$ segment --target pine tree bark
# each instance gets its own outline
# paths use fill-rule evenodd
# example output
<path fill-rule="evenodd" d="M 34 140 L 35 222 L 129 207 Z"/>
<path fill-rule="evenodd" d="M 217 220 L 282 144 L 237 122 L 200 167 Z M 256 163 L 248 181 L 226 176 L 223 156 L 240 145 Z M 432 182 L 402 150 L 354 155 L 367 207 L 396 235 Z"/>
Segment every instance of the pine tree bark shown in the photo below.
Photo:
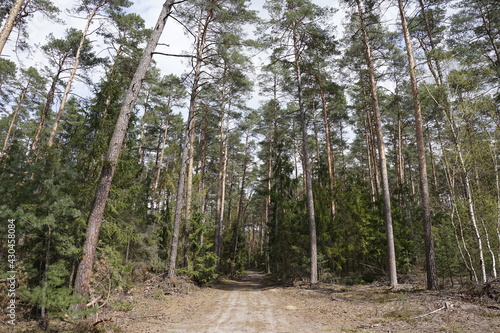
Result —
<path fill-rule="evenodd" d="M 398 283 L 397 277 L 395 247 L 394 243 L 393 228 L 391 208 L 391 201 L 387 168 L 384 139 L 383 141 L 382 125 L 379 106 L 378 95 L 375 78 L 375 71 L 368 34 L 366 28 L 361 0 L 357 0 L 357 5 L 363 39 L 366 62 L 368 67 L 370 88 L 370 93 L 372 102 L 372 106 L 375 123 L 375 127 L 379 157 L 379 161 L 381 176 L 381 183 L 384 206 L 384 217 L 387 242 L 387 246 L 389 270 L 390 285 L 395 287 Z"/>
<path fill-rule="evenodd" d="M 317 251 L 317 241 L 316 226 L 314 204 L 314 198 L 312 184 L 312 175 L 311 162 L 309 158 L 308 138 L 307 127 L 307 117 L 304 104 L 303 91 L 301 76 L 302 76 L 300 63 L 299 46 L 299 39 L 296 30 L 296 21 L 294 24 L 293 38 L 294 48 L 294 61 L 296 81 L 300 116 L 300 124 L 302 136 L 302 154 L 304 170 L 306 197 L 308 217 L 310 236 L 310 281 L 313 285 L 318 282 Z"/>
<path fill-rule="evenodd" d="M 248 153 L 249 139 L 249 133 L 247 132 L 245 139 L 244 158 L 242 168 L 242 177 L 240 190 L 238 204 L 237 214 L 236 221 L 234 229 L 234 237 L 232 258 L 231 269 L 231 275 L 234 276 L 235 272 L 237 252 L 238 252 L 239 235 L 239 231 L 241 223 L 241 219 L 243 215 L 244 204 L 245 192 L 248 158 L 249 159 Z"/>
<path fill-rule="evenodd" d="M 400 13 L 402 30 L 404 36 L 407 53 L 410 79 L 414 106 L 414 111 L 418 157 L 420 180 L 420 184 L 421 200 L 423 220 L 424 238 L 426 257 L 427 287 L 430 291 L 438 289 L 437 271 L 435 261 L 434 241 L 432 233 L 431 209 L 430 204 L 428 182 L 424 137 L 422 115 L 419 97 L 417 80 L 415 70 L 416 65 L 415 63 L 405 11 L 402 0 L 398 0 L 398 5 Z"/>
<path fill-rule="evenodd" d="M 10 11 L 6 21 L 1 31 L 0 32 L 0 54 L 2 54 L 3 49 L 13 29 L 16 24 L 16 19 L 20 11 L 23 4 L 24 0 L 16 0 Z"/>
<path fill-rule="evenodd" d="M 102 169 L 93 205 L 88 218 L 87 226 L 86 237 L 83 247 L 83 257 L 79 263 L 74 286 L 74 294 L 86 297 L 89 295 L 90 281 L 99 233 L 109 192 L 121 149 L 123 145 L 133 107 L 137 99 L 142 82 L 152 59 L 153 53 L 156 47 L 164 29 L 166 21 L 170 13 L 175 0 L 166 0 L 162 7 L 158 20 L 152 32 L 131 82 L 128 88 L 126 96 L 121 108 L 109 146 L 104 165 Z M 82 309 L 85 305 L 79 304 L 74 308 Z"/>
<path fill-rule="evenodd" d="M 321 86 L 321 79 L 318 73 L 316 76 L 316 81 L 318 85 L 321 99 L 322 111 L 324 125 L 325 135 L 325 143 L 327 159 L 328 181 L 328 186 L 332 199 L 330 203 L 331 217 L 333 218 L 336 214 L 336 205 L 334 197 L 335 175 L 334 155 L 331 140 L 331 130 L 329 121 L 328 117 L 328 113 L 325 95 L 324 89 Z"/>
<path fill-rule="evenodd" d="M 218 180 L 216 206 L 216 219 L 215 240 L 214 245 L 215 253 L 220 259 L 222 252 L 222 239 L 223 222 L 225 206 L 225 193 L 226 187 L 227 165 L 228 143 L 229 115 L 225 116 L 224 103 L 222 105 L 220 127 L 220 137 L 219 160 Z"/>
<path fill-rule="evenodd" d="M 179 239 L 180 225 L 182 217 L 182 212 L 185 202 L 185 187 L 187 168 L 189 161 L 190 138 L 191 132 L 195 130 L 194 127 L 197 108 L 197 102 L 198 92 L 206 40 L 209 25 L 213 18 L 213 14 L 212 10 L 208 10 L 203 26 L 199 27 L 196 54 L 196 61 L 190 99 L 188 116 L 186 128 L 184 136 L 184 140 L 181 159 L 181 164 L 176 199 L 176 203 L 174 215 L 174 221 L 171 244 L 169 262 L 169 266 L 167 276 L 169 278 L 175 278 L 176 274 L 176 267 Z"/>
<path fill-rule="evenodd" d="M 199 182 L 200 204 L 200 212 L 201 216 L 200 221 L 200 225 L 204 226 L 206 222 L 205 215 L 207 199 L 206 200 L 205 185 L 205 179 L 207 156 L 207 150 L 208 122 L 206 118 L 203 130 L 201 146 L 201 157 L 200 178 Z M 199 248 L 203 250 L 204 240 L 204 228 L 202 228 L 199 238 L 200 245 Z"/>
<path fill-rule="evenodd" d="M 194 130 L 190 132 L 189 145 L 188 160 L 186 187 L 186 196 L 184 233 L 184 266 L 188 268 L 189 262 L 189 230 L 191 222 L 191 209 L 192 203 L 193 181 L 194 150 L 195 132 Z M 195 127 L 196 117 L 193 121 L 193 128 Z"/>

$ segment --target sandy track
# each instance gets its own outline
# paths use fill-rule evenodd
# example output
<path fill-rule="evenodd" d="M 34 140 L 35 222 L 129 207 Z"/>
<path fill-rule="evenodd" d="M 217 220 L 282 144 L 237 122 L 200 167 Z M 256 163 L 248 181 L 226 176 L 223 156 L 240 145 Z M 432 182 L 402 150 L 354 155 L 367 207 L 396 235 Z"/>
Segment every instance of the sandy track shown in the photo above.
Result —
<path fill-rule="evenodd" d="M 299 327 L 301 332 L 317 332 L 322 330 L 318 327 L 312 328 L 303 328 L 303 321 L 292 314 L 296 306 L 286 304 L 279 294 L 278 289 L 265 287 L 263 274 L 256 272 L 248 272 L 246 277 L 241 280 L 229 280 L 221 282 L 211 293 L 210 299 L 186 320 L 176 323 L 170 323 L 167 332 L 195 332 L 216 333 L 229 332 L 233 333 L 242 332 L 296 332 Z"/>
<path fill-rule="evenodd" d="M 266 285 L 265 275 L 257 272 L 249 272 L 244 279 L 222 281 L 210 288 L 196 288 L 186 295 L 178 294 L 157 297 L 147 293 L 144 286 L 137 288 L 131 297 L 134 307 L 132 311 L 103 314 L 110 317 L 125 333 L 240 333 L 253 332 L 257 333 L 338 332 L 409 332 L 413 333 L 458 332 L 467 332 L 500 333 L 500 307 L 495 303 L 489 307 L 487 303 L 476 301 L 472 303 L 464 299 L 464 294 L 453 291 L 428 291 L 410 286 L 392 289 L 385 286 L 363 285 L 350 287 L 335 285 L 320 285 L 313 288 L 287 288 Z M 158 284 L 146 284 L 155 295 L 162 290 Z M 433 311 L 442 307 L 445 302 L 452 304 L 451 308 L 434 313 Z"/>
<path fill-rule="evenodd" d="M 265 276 L 261 273 L 250 271 L 244 279 L 236 280 L 226 280 L 219 283 L 212 288 L 204 288 L 184 297 L 166 301 L 154 300 L 139 305 L 130 316 L 124 316 L 119 324 L 125 332 L 157 333 L 161 332 L 232 333 L 264 332 L 269 333 L 306 332 L 322 332 L 326 330 L 321 323 L 312 323 L 296 313 L 297 305 L 292 304 L 294 300 L 281 294 L 282 289 L 265 286 Z"/>

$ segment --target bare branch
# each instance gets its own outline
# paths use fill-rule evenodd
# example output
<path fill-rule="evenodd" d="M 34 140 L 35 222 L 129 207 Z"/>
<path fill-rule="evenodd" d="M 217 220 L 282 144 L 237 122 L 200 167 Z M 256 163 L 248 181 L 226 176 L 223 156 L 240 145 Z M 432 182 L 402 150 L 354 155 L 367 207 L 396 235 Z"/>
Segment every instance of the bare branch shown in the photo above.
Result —
<path fill-rule="evenodd" d="M 160 52 L 155 52 L 157 51 L 153 52 L 152 51 L 152 55 L 158 54 L 159 55 L 170 56 L 175 57 L 192 58 L 196 58 L 196 56 L 192 55 L 188 55 L 172 54 Z"/>

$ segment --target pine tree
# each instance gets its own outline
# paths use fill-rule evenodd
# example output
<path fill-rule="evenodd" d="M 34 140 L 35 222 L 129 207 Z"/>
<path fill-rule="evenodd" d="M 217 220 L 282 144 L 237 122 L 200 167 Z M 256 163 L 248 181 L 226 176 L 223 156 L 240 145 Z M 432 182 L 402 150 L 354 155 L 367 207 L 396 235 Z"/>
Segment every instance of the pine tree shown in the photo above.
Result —
<path fill-rule="evenodd" d="M 88 219 L 86 238 L 84 245 L 84 255 L 79 265 L 74 285 L 74 294 L 85 296 L 89 295 L 89 284 L 101 222 L 116 166 L 127 130 L 128 124 L 131 114 L 131 110 L 134 105 L 140 90 L 141 82 L 145 75 L 150 63 L 155 49 L 173 5 L 173 1 L 168 0 L 163 4 L 162 9 L 157 22 L 145 49 L 138 67 L 130 84 L 117 121 L 113 135 L 110 142 L 104 165 L 102 169 L 100 178 L 92 209 Z M 82 304 L 78 306 L 81 308 Z"/>
<path fill-rule="evenodd" d="M 45 16 L 47 18 L 53 21 L 58 21 L 57 14 L 61 11 L 49 0 L 21 0 L 9 1 L 11 0 L 5 2 L 2 6 L 11 6 L 8 10 L 7 18 L 3 27 L 0 33 L 0 54 L 1 54 L 8 39 L 15 27 L 19 28 L 19 35 L 23 37 L 17 41 L 20 42 L 19 47 L 22 49 L 28 47 L 28 45 L 25 39 L 27 39 L 27 19 L 32 16 L 36 12 L 42 12 Z M 0 16 L 0 23 L 4 17 Z"/>

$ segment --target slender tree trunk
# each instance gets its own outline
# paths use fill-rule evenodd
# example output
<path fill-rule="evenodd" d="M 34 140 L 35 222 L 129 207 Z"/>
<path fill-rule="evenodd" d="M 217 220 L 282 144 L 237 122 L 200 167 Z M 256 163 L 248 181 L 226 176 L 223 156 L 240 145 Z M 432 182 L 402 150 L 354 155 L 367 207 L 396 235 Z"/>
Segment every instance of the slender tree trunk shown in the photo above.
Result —
<path fill-rule="evenodd" d="M 0 161 L 3 159 L 6 153 L 9 140 L 10 140 L 11 134 L 13 129 L 19 112 L 21 108 L 23 102 L 26 96 L 27 91 L 29 87 L 29 82 L 28 85 L 23 89 L 19 98 L 19 100 L 15 110 L 12 115 L 12 117 L 4 142 L 0 156 Z"/>
<path fill-rule="evenodd" d="M 397 108 L 398 113 L 397 114 L 396 127 L 395 125 L 396 130 L 394 134 L 394 142 L 395 164 L 396 180 L 398 191 L 398 201 L 400 205 L 402 202 L 402 188 L 405 181 L 404 168 L 404 158 L 402 150 L 403 142 L 403 134 L 402 136 L 403 128 L 403 123 L 401 117 L 402 113 L 401 108 L 399 101 L 399 90 L 396 85 L 395 93 Z"/>
<path fill-rule="evenodd" d="M 190 132 L 189 145 L 189 158 L 187 171 L 186 190 L 185 220 L 184 229 L 184 264 L 187 268 L 189 264 L 189 232 L 191 221 L 191 215 L 192 213 L 191 208 L 192 204 L 193 180 L 194 151 L 195 132 L 194 130 Z M 196 125 L 196 116 L 193 121 L 193 130 Z"/>
<path fill-rule="evenodd" d="M 465 188 L 470 219 L 477 239 L 483 282 L 486 282 L 486 273 L 483 250 L 481 237 L 477 223 L 477 219 L 476 215 L 470 178 L 469 173 L 466 168 L 459 136 L 457 132 L 448 98 L 448 93 L 444 84 L 443 75 L 439 60 L 435 60 L 435 62 L 437 77 L 434 75 L 436 83 L 444 88 L 445 90 L 443 105 L 437 104 L 442 108 L 449 123 L 460 164 L 465 180 Z M 431 48 L 434 52 L 436 48 L 426 10 L 424 5 L 423 0 L 419 0 L 421 12 L 424 19 L 427 34 Z M 432 63 L 428 57 L 428 64 Z M 490 243 L 488 239 L 486 243 Z M 496 264 L 494 260 L 492 264 Z"/>
<path fill-rule="evenodd" d="M 402 0 L 397 0 L 401 18 L 401 22 L 407 53 L 411 86 L 414 105 L 414 111 L 419 168 L 420 180 L 420 190 L 421 194 L 424 236 L 426 258 L 427 288 L 430 290 L 438 289 L 437 271 L 435 261 L 434 241 L 432 234 L 432 230 L 431 211 L 429 195 L 427 169 L 426 163 L 425 148 L 422 116 L 418 90 L 417 80 L 415 70 L 416 65 L 414 60 L 412 47 L 404 8 Z"/>
<path fill-rule="evenodd" d="M 121 149 L 127 132 L 129 120 L 140 90 L 141 85 L 151 61 L 155 49 L 173 5 L 174 0 L 167 0 L 163 5 L 157 22 L 152 32 L 129 87 L 118 117 L 101 173 L 93 205 L 88 218 L 86 237 L 83 247 L 83 257 L 80 262 L 76 276 L 74 287 L 74 294 L 86 297 L 89 295 L 90 281 L 100 228 L 106 203 Z M 85 305 L 79 304 L 75 309 L 82 309 Z"/>
<path fill-rule="evenodd" d="M 322 111 L 325 133 L 325 142 L 327 162 L 328 177 L 329 179 L 328 186 L 332 199 L 330 204 L 331 214 L 332 219 L 336 214 L 336 205 L 333 192 L 335 184 L 335 172 L 334 157 L 333 148 L 331 142 L 331 131 L 325 95 L 324 91 L 321 87 L 321 80 L 319 76 L 320 75 L 316 75 L 316 80 L 318 84 L 321 99 Z"/>
<path fill-rule="evenodd" d="M 437 191 L 439 186 L 438 183 L 436 170 L 435 159 L 431 141 L 430 139 L 428 144 L 429 148 L 429 154 L 431 167 L 433 183 L 435 191 Z"/>
<path fill-rule="evenodd" d="M 38 145 L 44 128 L 45 121 L 50 111 L 54 98 L 58 80 L 60 75 L 62 71 L 62 67 L 64 63 L 62 60 L 56 74 L 53 78 L 50 89 L 49 90 L 44 108 L 42 111 L 40 120 L 37 129 L 31 148 L 32 151 L 36 151 L 38 149 Z"/>
<path fill-rule="evenodd" d="M 155 192 L 158 188 L 159 181 L 163 165 L 163 161 L 166 144 L 166 140 L 168 132 L 169 122 L 169 114 L 167 114 L 165 121 L 165 128 L 162 135 L 160 142 L 161 148 L 159 147 L 160 148 L 160 152 L 156 161 L 153 174 L 152 191 Z M 170 104 L 166 107 L 170 108 Z"/>
<path fill-rule="evenodd" d="M 49 224 L 47 227 L 47 243 L 45 251 L 45 260 L 44 265 L 45 267 L 43 276 L 42 287 L 42 299 L 44 304 L 41 306 L 40 311 L 41 311 L 40 318 L 42 326 L 46 328 L 48 323 L 46 313 L 47 293 L 48 276 L 49 272 L 50 260 L 51 236 L 52 238 L 51 232 L 52 230 Z"/>
<path fill-rule="evenodd" d="M 144 147 L 146 139 L 145 133 L 146 119 L 149 110 L 148 109 L 149 99 L 151 91 L 151 89 L 148 89 L 144 103 L 144 112 L 141 119 L 141 123 L 138 146 L 137 152 L 140 159 L 140 163 L 143 167 L 145 158 Z M 141 172 L 141 177 L 142 175 L 142 170 Z"/>
<path fill-rule="evenodd" d="M 372 153 L 370 135 L 368 126 L 368 117 L 370 117 L 369 113 L 366 113 L 365 120 L 364 118 L 365 132 L 366 154 L 366 164 L 367 162 L 369 180 L 371 199 L 374 203 L 376 199 L 376 188 L 375 173 L 373 164 Z"/>
<path fill-rule="evenodd" d="M 468 210 L 471 221 L 472 226 L 474 231 L 477 243 L 479 256 L 479 260 L 482 276 L 482 282 L 485 283 L 487 282 L 487 278 L 483 251 L 482 238 L 478 228 L 475 207 L 473 199 L 472 187 L 470 183 L 470 179 L 468 171 L 466 170 L 465 163 L 461 150 L 458 150 L 460 164 L 464 175 L 465 187 L 465 191 L 467 199 Z"/>
<path fill-rule="evenodd" d="M 242 174 L 241 187 L 240 189 L 238 205 L 236 221 L 234 231 L 234 236 L 233 251 L 231 269 L 231 275 L 234 276 L 235 270 L 239 238 L 239 231 L 241 223 L 241 219 L 243 215 L 244 202 L 247 170 L 248 158 L 249 132 L 247 132 L 245 140 L 244 157 L 242 168 Z"/>
<path fill-rule="evenodd" d="M 455 194 L 455 184 L 454 182 L 455 176 L 450 164 L 442 142 L 440 131 L 438 131 L 438 137 L 443 155 L 444 169 L 450 196 L 451 206 L 451 222 L 454 229 L 455 236 L 457 244 L 459 250 L 463 261 L 470 273 L 471 279 L 477 282 L 478 281 L 477 274 L 472 261 L 472 257 L 468 248 L 467 243 L 465 240 L 460 214 L 458 211 L 457 202 Z M 455 212 L 458 220 L 458 227 L 454 222 Z"/>
<path fill-rule="evenodd" d="M 308 216 L 310 236 L 310 281 L 313 285 L 318 282 L 317 251 L 317 243 L 316 226 L 314 204 L 314 199 L 312 183 L 312 176 L 311 163 L 309 157 L 307 122 L 307 117 L 304 104 L 303 91 L 301 76 L 302 76 L 300 63 L 299 48 L 299 42 L 296 30 L 296 23 L 294 23 L 293 39 L 294 45 L 294 60 L 295 70 L 300 116 L 300 124 L 302 136 L 302 155 L 304 168 L 305 186 L 307 205 Z"/>
<path fill-rule="evenodd" d="M 370 93 L 372 101 L 372 106 L 374 117 L 379 159 L 381 178 L 382 191 L 384 204 L 384 217 L 387 242 L 388 259 L 389 269 L 390 285 L 395 287 L 398 283 L 397 277 L 395 247 L 394 244 L 393 227 L 391 210 L 390 193 L 386 157 L 382 129 L 382 125 L 380 113 L 377 89 L 375 79 L 375 72 L 374 65 L 371 53 L 371 48 L 368 35 L 365 24 L 363 10 L 361 4 L 361 0 L 357 0 L 357 5 L 364 45 L 366 60 L 369 73 Z"/>
<path fill-rule="evenodd" d="M 115 77 L 117 71 L 117 67 L 118 61 L 123 51 L 123 45 L 120 45 L 113 60 L 113 63 L 110 75 L 108 80 L 112 82 L 112 81 Z M 105 103 L 104 109 L 102 113 L 102 118 L 104 119 L 108 116 L 109 107 L 111 104 L 111 92 L 108 92 L 108 94 L 106 98 Z"/>
<path fill-rule="evenodd" d="M 200 225 L 202 226 L 200 234 L 200 248 L 203 249 L 204 241 L 204 226 L 206 221 L 205 217 L 206 205 L 205 182 L 206 163 L 207 155 L 207 142 L 208 122 L 206 118 L 203 130 L 203 136 L 201 144 L 201 160 L 199 188 L 200 198 L 200 212 L 201 216 L 200 221 Z"/>
<path fill-rule="evenodd" d="M 223 102 L 221 112 L 222 112 L 220 124 L 220 137 L 219 160 L 218 180 L 216 210 L 216 220 L 215 241 L 214 245 L 215 253 L 220 259 L 222 252 L 222 240 L 223 222 L 225 203 L 226 177 L 227 175 L 227 161 L 228 145 L 229 115 L 225 116 L 224 105 Z"/>
<path fill-rule="evenodd" d="M 184 206 L 185 187 L 187 168 L 189 161 L 189 153 L 191 132 L 195 130 L 194 126 L 197 108 L 197 101 L 199 84 L 201 73 L 203 53 L 205 48 L 206 36 L 208 31 L 208 27 L 213 17 L 213 12 L 209 10 L 203 26 L 199 29 L 198 33 L 197 54 L 190 100 L 188 118 L 184 138 L 181 160 L 181 164 L 177 191 L 172 238 L 170 253 L 168 273 L 167 274 L 168 278 L 174 278 L 176 275 L 176 266 L 179 238 L 180 225 L 182 217 L 182 210 Z"/>
<path fill-rule="evenodd" d="M 495 182 L 497 198 L 497 207 L 496 216 L 497 214 L 496 232 L 498 240 L 498 260 L 500 263 L 500 166 L 498 162 L 498 155 L 496 147 L 493 142 L 493 138 L 489 141 L 491 142 L 490 151 L 494 169 L 495 177 Z"/>
<path fill-rule="evenodd" d="M 482 274 L 482 281 L 485 283 L 487 279 L 485 263 L 483 249 L 482 238 L 479 230 L 476 211 L 470 177 L 471 179 L 470 173 L 467 169 L 466 163 L 463 155 L 463 151 L 461 142 L 461 138 L 457 130 L 453 115 L 446 95 L 445 96 L 445 100 L 443 108 L 447 120 L 452 134 L 452 139 L 458 159 L 460 169 L 463 175 L 464 181 L 465 193 L 467 201 L 467 206 L 470 219 L 474 232 L 476 238 L 479 257 L 479 261 Z"/>
<path fill-rule="evenodd" d="M 1 54 L 6 43 L 16 23 L 16 19 L 20 11 L 23 4 L 24 0 L 16 0 L 10 11 L 5 23 L 1 31 L 0 32 L 0 54 Z M 27 0 L 28 3 L 31 0 Z"/>
<path fill-rule="evenodd" d="M 378 149 L 377 151 L 378 144 L 378 140 L 376 136 L 376 127 L 373 123 L 375 120 L 375 118 L 372 106 L 366 105 L 365 107 L 365 111 L 367 114 L 366 121 L 367 119 L 367 128 L 368 140 L 369 156 L 371 160 L 372 170 L 372 175 L 371 175 L 375 190 L 374 193 L 373 201 L 375 201 L 377 197 L 381 195 L 381 184 L 380 169 L 378 161 Z"/>
<path fill-rule="evenodd" d="M 73 81 L 79 66 L 80 58 L 81 54 L 87 34 L 93 19 L 99 9 L 103 6 L 105 2 L 101 1 L 92 11 L 89 16 L 85 27 L 83 31 L 81 39 L 76 53 L 75 58 L 74 64 L 69 76 L 56 117 L 49 137 L 48 144 L 49 148 L 53 145 L 54 141 L 57 131 L 59 123 L 65 108 L 67 99 L 72 86 Z"/>

